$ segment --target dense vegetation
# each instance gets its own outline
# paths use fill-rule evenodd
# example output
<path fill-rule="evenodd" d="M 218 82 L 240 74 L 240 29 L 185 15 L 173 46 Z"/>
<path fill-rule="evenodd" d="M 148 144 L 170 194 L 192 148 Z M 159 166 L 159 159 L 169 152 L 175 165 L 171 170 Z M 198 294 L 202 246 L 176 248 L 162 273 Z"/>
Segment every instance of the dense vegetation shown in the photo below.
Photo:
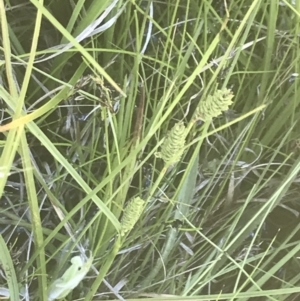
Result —
<path fill-rule="evenodd" d="M 0 48 L 1 157 L 0 162 L 0 295 L 11 300 L 51 300 L 61 297 L 71 300 L 142 300 L 151 298 L 157 300 L 300 300 L 299 256 L 300 246 L 299 200 L 300 182 L 299 70 L 300 66 L 300 0 L 168 0 L 164 1 L 126 0 L 0 0 L 1 41 Z"/>

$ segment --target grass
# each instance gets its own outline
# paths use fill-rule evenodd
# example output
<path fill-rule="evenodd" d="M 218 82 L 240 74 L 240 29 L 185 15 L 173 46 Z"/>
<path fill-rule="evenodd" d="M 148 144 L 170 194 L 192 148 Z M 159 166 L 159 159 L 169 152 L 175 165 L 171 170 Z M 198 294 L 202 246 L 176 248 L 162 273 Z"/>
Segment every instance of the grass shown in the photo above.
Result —
<path fill-rule="evenodd" d="M 1 31 L 0 60 L 1 97 L 0 218 L 0 295 L 11 300 L 48 300 L 47 287 L 69 270 L 71 258 L 80 255 L 84 263 L 92 254 L 93 264 L 78 286 L 66 296 L 65 300 L 142 300 L 151 298 L 157 300 L 297 300 L 300 292 L 299 265 L 299 138 L 299 67 L 300 1 L 226 1 L 222 0 L 184 1 L 95 1 L 28 1 L 0 0 Z M 217 105 L 216 91 L 230 89 L 234 95 L 232 106 L 212 118 L 208 116 Z M 182 133 L 171 136 L 177 124 L 185 127 Z M 209 98 L 213 101 L 204 115 L 203 105 Z M 170 147 L 165 152 L 167 137 L 175 137 Z M 134 205 L 137 200 L 141 200 L 139 209 Z"/>

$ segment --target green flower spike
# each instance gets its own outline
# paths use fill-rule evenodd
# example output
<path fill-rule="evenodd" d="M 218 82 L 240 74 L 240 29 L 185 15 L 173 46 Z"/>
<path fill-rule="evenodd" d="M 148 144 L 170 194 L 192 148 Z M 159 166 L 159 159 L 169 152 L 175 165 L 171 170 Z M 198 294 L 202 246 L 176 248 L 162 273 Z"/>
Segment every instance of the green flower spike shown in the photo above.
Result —
<path fill-rule="evenodd" d="M 145 201 L 139 197 L 135 197 L 132 201 L 131 200 L 125 209 L 121 222 L 121 228 L 120 235 L 124 237 L 127 233 L 131 231 L 141 215 L 144 207 Z"/>
<path fill-rule="evenodd" d="M 209 95 L 206 99 L 200 102 L 197 108 L 195 116 L 196 120 L 200 119 L 204 121 L 209 121 L 216 117 L 220 115 L 225 111 L 229 109 L 229 106 L 233 103 L 231 98 L 235 97 L 230 89 L 223 89 L 221 90 L 216 90 L 214 94 L 213 95 Z"/>
<path fill-rule="evenodd" d="M 180 123 L 175 124 L 173 128 L 172 128 L 167 136 L 164 141 L 161 148 L 161 152 L 156 154 L 156 156 L 162 158 L 167 165 L 173 164 L 178 162 L 181 158 L 183 153 L 185 144 L 185 140 L 187 133 L 186 128 L 183 122 L 178 122 Z"/>

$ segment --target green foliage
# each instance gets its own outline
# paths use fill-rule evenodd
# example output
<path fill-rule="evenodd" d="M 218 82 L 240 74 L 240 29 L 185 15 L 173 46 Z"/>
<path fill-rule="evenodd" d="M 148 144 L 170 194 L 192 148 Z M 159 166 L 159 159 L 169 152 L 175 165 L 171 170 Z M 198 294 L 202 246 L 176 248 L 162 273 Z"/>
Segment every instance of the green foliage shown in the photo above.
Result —
<path fill-rule="evenodd" d="M 72 290 L 78 286 L 78 285 L 84 278 L 89 271 L 91 265 L 94 257 L 89 258 L 85 263 L 80 256 L 76 256 L 71 259 L 71 265 L 64 273 L 61 277 L 57 279 L 49 286 L 48 293 L 48 299 L 49 301 L 57 299 L 61 299 L 67 296 Z"/>
<path fill-rule="evenodd" d="M 0 250 L 1 255 L 0 293 L 15 300 L 19 296 L 32 300 L 51 300 L 57 298 L 92 300 L 101 300 L 103 292 L 109 290 L 107 298 L 141 300 L 144 294 L 157 300 L 169 298 L 166 294 L 176 296 L 178 300 L 192 299 L 203 300 L 297 300 L 300 291 L 299 260 L 300 243 L 299 238 L 299 145 L 300 1 L 268 1 L 178 0 L 156 1 L 128 0 L 30 1 L 0 0 L 1 41 L 0 56 L 1 147 L 0 152 Z M 91 258 L 85 258 L 86 249 L 92 252 Z M 72 266 L 66 266 L 71 257 Z"/>

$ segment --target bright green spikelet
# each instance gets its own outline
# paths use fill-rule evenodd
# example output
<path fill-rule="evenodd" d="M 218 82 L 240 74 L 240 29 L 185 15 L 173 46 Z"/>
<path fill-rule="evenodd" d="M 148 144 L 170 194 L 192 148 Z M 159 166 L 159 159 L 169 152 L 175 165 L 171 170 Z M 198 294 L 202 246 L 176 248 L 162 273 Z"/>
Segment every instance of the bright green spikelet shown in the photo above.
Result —
<path fill-rule="evenodd" d="M 187 133 L 186 128 L 183 122 L 180 122 L 175 124 L 164 141 L 161 148 L 161 152 L 156 155 L 161 158 L 162 158 L 167 165 L 173 164 L 179 162 L 183 153 L 185 144 L 185 140 Z"/>
<path fill-rule="evenodd" d="M 132 200 L 129 203 L 125 209 L 121 222 L 121 229 L 120 234 L 121 236 L 125 236 L 129 231 L 131 231 L 142 213 L 144 207 L 145 201 L 139 197 L 137 197 Z"/>
<path fill-rule="evenodd" d="M 209 95 L 206 99 L 200 102 L 197 108 L 195 116 L 196 120 L 200 119 L 204 121 L 208 121 L 220 115 L 225 111 L 229 109 L 229 106 L 233 103 L 231 98 L 235 97 L 230 89 L 223 89 L 221 90 L 216 90 L 214 94 L 213 95 Z"/>

